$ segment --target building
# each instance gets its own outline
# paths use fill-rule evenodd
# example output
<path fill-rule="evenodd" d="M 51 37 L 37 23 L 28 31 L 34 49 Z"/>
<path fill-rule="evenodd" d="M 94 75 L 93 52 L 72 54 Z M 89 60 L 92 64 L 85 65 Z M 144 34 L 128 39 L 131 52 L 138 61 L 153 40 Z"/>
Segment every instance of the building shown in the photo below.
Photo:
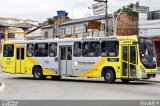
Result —
<path fill-rule="evenodd" d="M 55 38 L 54 33 L 54 25 L 45 25 L 47 26 L 42 26 L 41 29 L 41 35 L 46 39 L 54 39 Z"/>
<path fill-rule="evenodd" d="M 13 24 L 26 23 L 33 24 L 34 25 L 38 25 L 39 23 L 40 22 L 28 19 L 25 20 L 16 18 L 4 17 L 0 17 L 0 22 L 2 23 Z"/>
<path fill-rule="evenodd" d="M 138 21 L 138 16 L 134 15 L 129 15 L 125 13 L 121 13 L 118 18 L 117 23 L 117 35 L 123 36 L 128 35 L 138 35 L 138 31 L 137 26 L 138 26 L 138 22 L 137 19 Z"/>
<path fill-rule="evenodd" d="M 109 36 L 113 35 L 113 26 L 114 28 L 113 21 L 113 16 L 111 15 L 109 15 L 109 20 L 108 25 L 109 29 L 108 34 L 106 33 L 105 17 L 104 15 L 100 16 L 96 16 L 85 18 L 71 20 L 64 22 L 60 24 L 59 25 L 59 37 L 65 37 L 63 36 L 69 37 L 73 35 L 75 35 L 79 37 L 88 37 L 86 36 L 93 37 L 103 37 L 109 35 Z M 117 22 L 117 35 L 123 36 L 128 35 L 137 35 L 138 32 L 137 29 L 138 24 L 137 19 L 138 17 L 134 15 L 130 15 L 123 13 L 118 17 Z M 100 24 L 101 24 L 99 28 L 90 28 L 90 23 L 93 21 L 100 22 Z M 98 23 L 94 25 L 97 26 Z"/>
<path fill-rule="evenodd" d="M 27 40 L 41 39 L 44 37 L 41 35 L 41 26 L 38 26 L 36 27 L 33 28 L 33 26 L 27 33 Z"/>
<path fill-rule="evenodd" d="M 102 16 L 96 16 L 85 18 L 75 19 L 64 22 L 60 24 L 59 23 L 59 27 L 58 32 L 59 30 L 59 36 L 56 37 L 69 37 L 73 36 L 78 37 L 82 37 L 93 36 L 91 37 L 105 36 L 105 17 L 104 15 Z M 100 28 L 94 29 L 89 29 L 88 25 L 90 24 L 88 23 L 93 21 L 100 22 L 101 24 Z M 96 24 L 95 25 L 96 27 Z"/>
<path fill-rule="evenodd" d="M 68 13 L 66 11 L 61 10 L 57 11 L 57 16 L 54 16 L 53 19 L 54 31 L 54 35 L 53 33 L 54 37 L 58 37 L 59 35 L 59 25 L 64 22 L 68 21 L 71 19 L 68 17 Z"/>
<path fill-rule="evenodd" d="M 52 25 L 46 24 L 48 25 L 40 25 L 33 29 L 27 32 L 27 38 L 28 40 L 41 39 L 54 39 L 56 37 L 55 34 L 55 29 L 53 23 Z"/>
<path fill-rule="evenodd" d="M 42 24 L 38 24 L 40 25 L 30 30 L 27 34 L 27 39 L 32 39 L 30 40 L 37 39 L 51 39 L 55 38 L 59 35 L 58 31 L 59 33 L 58 29 L 59 31 L 59 24 L 60 24 L 69 20 L 68 13 L 66 11 L 60 10 L 61 11 L 57 11 L 57 16 L 55 16 L 52 18 L 51 19 L 53 20 L 53 24 L 52 22 L 49 23 L 48 21 L 44 21 Z"/>
<path fill-rule="evenodd" d="M 31 26 L 24 24 L 26 25 L 20 24 L 18 25 L 17 23 L 16 25 L 4 23 L 0 23 L 0 53 L 1 51 L 1 43 L 6 40 L 22 40 L 26 39 L 27 32 L 30 27 L 31 29 Z"/>
<path fill-rule="evenodd" d="M 155 43 L 157 58 L 157 63 L 160 68 L 160 7 L 159 5 L 160 1 L 158 0 L 140 0 L 139 2 L 140 6 L 145 6 L 149 7 L 149 12 L 147 13 L 140 13 L 139 16 L 139 35 L 146 36 L 153 38 L 153 40 Z"/>
<path fill-rule="evenodd" d="M 39 26 L 39 22 L 37 21 L 32 20 L 28 19 L 25 20 L 16 18 L 2 17 L 0 17 L 1 33 L 2 31 L 1 35 L 1 39 L 3 39 L 3 31 L 4 27 L 8 29 L 8 28 L 12 27 L 12 30 L 14 27 L 14 30 L 17 30 L 17 28 L 22 28 L 23 31 L 20 32 L 26 31 L 25 32 L 25 38 L 21 36 L 20 40 L 21 39 L 25 39 L 27 38 L 32 39 L 32 37 L 36 37 L 41 35 L 41 31 L 40 30 L 36 30 L 36 32 L 30 34 L 27 34 L 31 31 L 33 32 L 33 30 L 37 29 Z M 17 36 L 12 36 L 12 39 L 16 39 L 17 40 L 17 38 L 16 38 Z M 11 39 L 8 37 L 7 39 L 7 35 L 5 40 L 8 40 L 8 38 Z"/>
<path fill-rule="evenodd" d="M 20 24 L 16 24 L 16 25 L 4 23 L 0 23 L 0 37 L 1 41 L 7 40 L 11 40 L 15 39 L 16 40 L 25 39 L 26 38 L 26 34 L 29 28 L 33 27 L 29 25 L 24 24 L 26 25 Z"/>

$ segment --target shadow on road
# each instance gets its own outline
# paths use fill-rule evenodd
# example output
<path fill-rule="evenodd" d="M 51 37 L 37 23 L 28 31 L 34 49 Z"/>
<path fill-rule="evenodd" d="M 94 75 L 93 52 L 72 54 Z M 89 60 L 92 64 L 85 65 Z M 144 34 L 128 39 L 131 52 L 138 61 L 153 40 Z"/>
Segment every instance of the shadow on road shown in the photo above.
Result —
<path fill-rule="evenodd" d="M 93 79 L 78 79 L 74 78 L 76 79 L 69 78 L 71 79 L 64 77 L 66 78 L 62 78 L 58 80 L 53 80 L 50 78 L 48 78 L 44 80 L 36 80 L 32 77 L 9 77 L 11 78 L 6 78 L 8 79 L 17 80 L 18 79 L 22 81 L 23 80 L 39 81 L 43 81 L 41 82 L 48 81 L 52 81 L 56 82 L 54 81 L 59 82 L 69 82 L 84 83 L 90 83 L 103 84 L 107 84 L 108 83 L 104 83 L 106 82 L 102 80 L 97 78 L 97 80 L 95 79 L 91 80 Z M 129 85 L 151 85 L 156 83 L 160 83 L 159 81 L 150 81 L 146 80 L 136 81 L 132 81 L 128 83 L 124 83 L 119 80 L 118 80 L 113 84 L 116 85 L 122 84 Z"/>
<path fill-rule="evenodd" d="M 160 83 L 160 81 L 148 80 L 143 80 L 141 81 L 148 82 Z"/>

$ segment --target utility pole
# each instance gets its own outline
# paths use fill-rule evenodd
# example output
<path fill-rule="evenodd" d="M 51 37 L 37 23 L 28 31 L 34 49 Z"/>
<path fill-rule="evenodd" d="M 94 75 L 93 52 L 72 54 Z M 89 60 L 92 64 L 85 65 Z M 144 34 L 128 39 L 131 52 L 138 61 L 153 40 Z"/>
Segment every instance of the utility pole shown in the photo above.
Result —
<path fill-rule="evenodd" d="M 105 0 L 106 6 L 106 13 L 105 11 L 106 23 L 105 21 L 106 25 L 106 36 L 110 35 L 109 34 L 108 21 L 108 0 Z"/>
<path fill-rule="evenodd" d="M 137 22 L 137 36 L 139 36 L 139 13 L 138 11 Z M 136 5 L 137 5 L 138 8 L 139 6 L 139 2 L 138 1 Z"/>
<path fill-rule="evenodd" d="M 105 11 L 105 21 L 106 27 L 105 28 L 106 32 L 106 36 L 110 35 L 109 34 L 108 21 L 108 0 L 95 0 L 93 1 L 100 2 L 104 2 L 106 4 Z"/>

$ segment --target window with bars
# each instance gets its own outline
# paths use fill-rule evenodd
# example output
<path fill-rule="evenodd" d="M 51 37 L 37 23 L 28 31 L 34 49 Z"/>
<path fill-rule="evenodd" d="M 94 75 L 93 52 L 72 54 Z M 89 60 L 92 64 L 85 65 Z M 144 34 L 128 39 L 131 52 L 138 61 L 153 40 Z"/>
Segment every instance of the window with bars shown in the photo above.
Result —
<path fill-rule="evenodd" d="M 48 38 L 48 32 L 44 32 L 45 38 Z"/>
<path fill-rule="evenodd" d="M 2 39 L 6 38 L 5 37 L 4 33 L 0 33 L 0 38 Z"/>
<path fill-rule="evenodd" d="M 8 38 L 15 38 L 15 34 L 13 33 L 8 33 Z"/>
<path fill-rule="evenodd" d="M 154 11 L 148 12 L 147 16 L 147 20 L 156 20 L 160 19 L 160 10 L 156 11 Z"/>

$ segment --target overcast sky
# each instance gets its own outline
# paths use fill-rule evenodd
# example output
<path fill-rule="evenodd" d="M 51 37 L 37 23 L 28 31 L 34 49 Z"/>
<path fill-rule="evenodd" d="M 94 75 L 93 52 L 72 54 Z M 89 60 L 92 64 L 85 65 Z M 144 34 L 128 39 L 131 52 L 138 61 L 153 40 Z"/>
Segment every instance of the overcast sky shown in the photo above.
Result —
<path fill-rule="evenodd" d="M 45 20 L 49 17 L 52 17 L 58 14 L 55 12 L 58 10 L 64 10 L 68 12 L 70 18 L 83 18 L 89 16 L 91 13 L 92 15 L 92 10 L 87 8 L 92 6 L 92 4 L 97 3 L 93 1 L 95 0 L 0 0 L 0 17 L 10 17 L 24 19 L 31 19 L 41 21 Z M 109 12 L 113 12 L 119 8 L 120 8 L 125 5 L 132 3 L 134 3 L 139 0 L 108 0 L 109 6 Z"/>

